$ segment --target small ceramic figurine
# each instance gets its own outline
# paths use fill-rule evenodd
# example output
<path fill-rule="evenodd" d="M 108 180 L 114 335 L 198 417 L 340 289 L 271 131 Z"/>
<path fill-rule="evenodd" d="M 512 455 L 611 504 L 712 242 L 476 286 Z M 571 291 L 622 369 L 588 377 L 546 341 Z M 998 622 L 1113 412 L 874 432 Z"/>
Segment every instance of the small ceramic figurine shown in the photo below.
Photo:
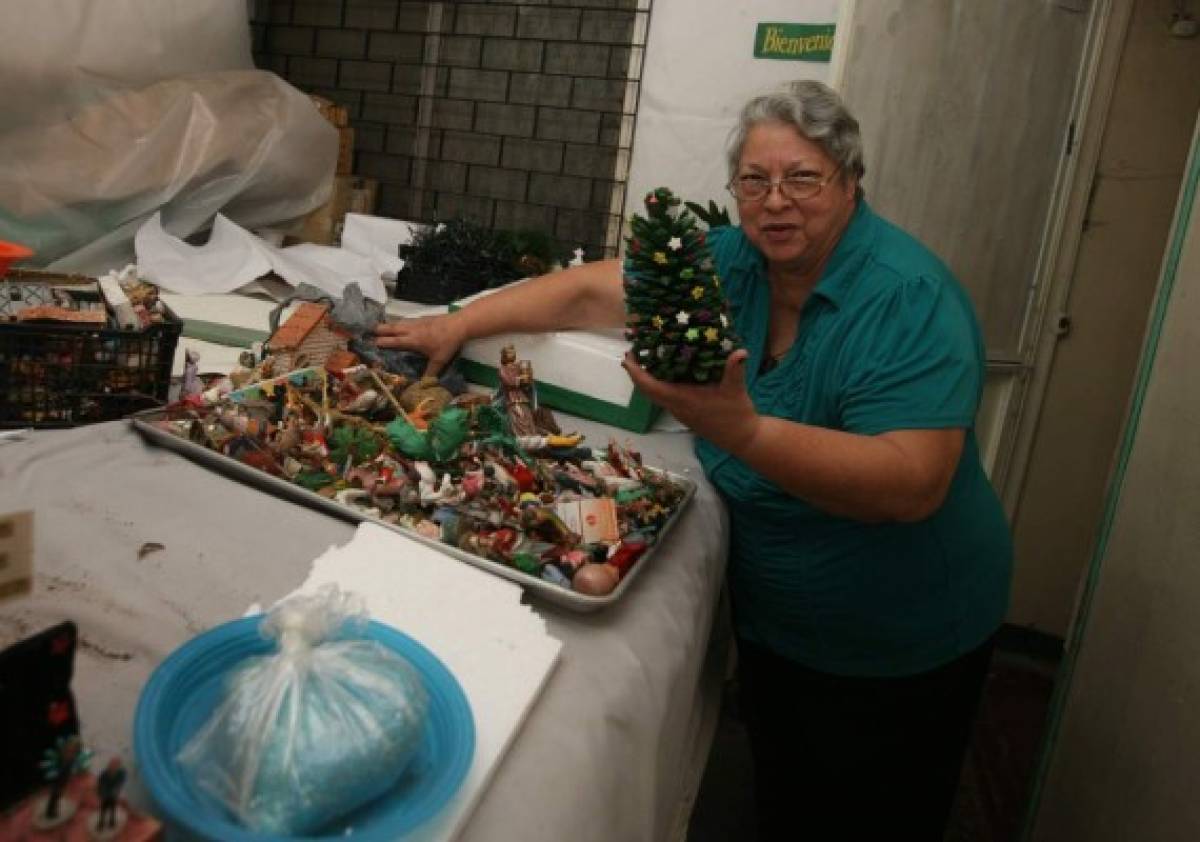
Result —
<path fill-rule="evenodd" d="M 545 506 L 528 505 L 524 507 L 521 516 L 521 525 L 526 532 L 552 544 L 567 546 L 574 546 L 578 544 L 580 539 L 553 510 Z"/>
<path fill-rule="evenodd" d="M 241 389 L 259 380 L 259 363 L 253 351 L 245 350 L 238 355 L 238 364 L 232 368 L 228 376 L 234 389 Z"/>
<path fill-rule="evenodd" d="M 46 750 L 42 763 L 44 774 L 49 783 L 49 791 L 46 797 L 40 802 L 33 819 L 34 828 L 45 829 L 55 827 L 69 820 L 79 806 L 73 801 L 63 796 L 72 775 L 87 768 L 91 752 L 85 751 L 78 736 L 71 736 L 59 740 L 54 747 Z"/>
<path fill-rule="evenodd" d="M 119 757 L 112 757 L 97 779 L 97 794 L 99 802 L 99 810 L 89 819 L 88 828 L 92 837 L 98 840 L 106 840 L 114 838 L 126 823 L 127 817 L 124 810 L 119 806 L 119 794 L 126 780 L 126 772 Z"/>
<path fill-rule="evenodd" d="M 185 360 L 181 390 L 181 398 L 198 395 L 204 390 L 198 371 L 199 354 L 195 349 L 189 348 L 185 350 Z"/>
<path fill-rule="evenodd" d="M 506 412 L 510 423 L 511 432 L 515 436 L 537 436 L 539 432 L 534 417 L 534 387 L 531 368 L 528 361 L 517 362 L 515 347 L 508 345 L 501 350 L 499 373 L 500 384 L 498 391 L 498 397 Z"/>
<path fill-rule="evenodd" d="M 356 361 L 349 352 L 332 356 L 323 367 L 267 379 L 214 407 L 184 403 L 171 411 L 173 429 L 178 435 L 380 520 L 513 567 L 527 575 L 591 596 L 609 595 L 655 541 L 684 497 L 683 487 L 644 468 L 638 451 L 613 441 L 603 449 L 588 448 L 577 433 L 564 434 L 539 402 L 532 369 L 510 345 L 501 352 L 500 387 L 491 395 L 451 401 L 434 378 L 418 379 L 415 384 Z M 233 387 L 230 377 L 205 391 L 216 397 Z M 194 370 L 199 356 L 188 354 Z"/>

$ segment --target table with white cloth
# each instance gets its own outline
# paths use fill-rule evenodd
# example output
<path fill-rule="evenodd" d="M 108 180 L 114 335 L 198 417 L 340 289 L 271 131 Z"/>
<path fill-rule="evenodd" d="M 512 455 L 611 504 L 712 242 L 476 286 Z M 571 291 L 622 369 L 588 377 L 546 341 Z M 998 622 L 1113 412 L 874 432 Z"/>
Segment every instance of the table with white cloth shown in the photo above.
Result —
<path fill-rule="evenodd" d="M 0 512 L 34 511 L 34 592 L 0 602 L 0 647 L 69 618 L 80 629 L 74 687 L 85 743 L 101 758 L 118 753 L 134 768 L 127 794 L 134 806 L 151 807 L 133 761 L 132 720 L 140 691 L 157 664 L 189 638 L 244 613 L 251 604 L 270 605 L 302 584 L 314 559 L 331 546 L 345 544 L 355 532 L 354 523 L 267 493 L 144 440 L 128 422 L 118 421 L 67 430 L 41 430 L 0 446 Z M 562 642 L 561 658 L 458 838 L 464 842 L 661 841 L 683 838 L 716 723 L 729 638 L 721 597 L 728 523 L 717 495 L 702 477 L 687 433 L 635 434 L 564 416 L 562 426 L 585 433 L 590 444 L 602 447 L 610 435 L 632 442 L 647 463 L 696 480 L 698 492 L 621 600 L 594 613 L 576 613 L 530 594 L 525 597 L 545 620 L 548 633 Z"/>

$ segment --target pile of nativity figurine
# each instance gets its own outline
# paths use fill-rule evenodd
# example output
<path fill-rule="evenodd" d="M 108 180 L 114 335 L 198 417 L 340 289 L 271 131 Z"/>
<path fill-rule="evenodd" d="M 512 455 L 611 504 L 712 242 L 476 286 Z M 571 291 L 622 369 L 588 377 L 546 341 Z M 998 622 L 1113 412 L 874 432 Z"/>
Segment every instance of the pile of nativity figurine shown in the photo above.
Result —
<path fill-rule="evenodd" d="M 590 597 L 608 595 L 654 542 L 686 497 L 684 485 L 666 473 L 645 466 L 638 452 L 611 440 L 601 451 L 584 446 L 580 434 L 563 434 L 548 408 L 538 403 L 532 370 L 510 345 L 502 351 L 495 394 L 465 393 L 454 396 L 433 377 L 409 379 L 336 346 L 298 354 L 243 355 L 242 366 L 214 384 L 201 382 L 196 355 L 189 355 L 181 400 L 165 408 L 157 427 L 375 518 Z M 274 337 L 266 350 L 282 347 Z"/>

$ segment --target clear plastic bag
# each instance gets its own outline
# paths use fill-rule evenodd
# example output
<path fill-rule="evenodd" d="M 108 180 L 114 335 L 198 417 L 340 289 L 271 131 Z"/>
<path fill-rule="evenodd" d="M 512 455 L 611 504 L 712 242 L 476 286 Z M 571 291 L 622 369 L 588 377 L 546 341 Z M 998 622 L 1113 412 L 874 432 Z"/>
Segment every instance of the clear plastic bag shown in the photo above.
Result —
<path fill-rule="evenodd" d="M 32 266 L 98 275 L 133 262 L 135 231 L 158 212 L 167 231 L 182 238 L 207 228 L 217 212 L 246 229 L 286 224 L 321 206 L 330 197 L 338 151 L 338 132 L 320 115 L 308 96 L 270 72 L 255 70 L 252 55 L 245 3 L 197 3 L 192 0 L 43 0 L 37 3 L 0 3 L 0 31 L 5 37 L 0 59 L 4 98 L 0 113 L 0 239 L 23 243 L 35 251 Z"/>
<path fill-rule="evenodd" d="M 272 654 L 249 659 L 229 676 L 226 695 L 207 722 L 180 751 L 178 760 L 198 786 L 221 801 L 242 823 L 253 830 L 279 834 L 308 834 L 393 788 L 420 745 L 430 697 L 415 669 L 402 657 L 377 642 L 360 637 L 366 619 L 360 598 L 327 585 L 311 596 L 296 596 L 270 610 L 260 628 L 265 636 L 277 639 L 280 647 Z"/>

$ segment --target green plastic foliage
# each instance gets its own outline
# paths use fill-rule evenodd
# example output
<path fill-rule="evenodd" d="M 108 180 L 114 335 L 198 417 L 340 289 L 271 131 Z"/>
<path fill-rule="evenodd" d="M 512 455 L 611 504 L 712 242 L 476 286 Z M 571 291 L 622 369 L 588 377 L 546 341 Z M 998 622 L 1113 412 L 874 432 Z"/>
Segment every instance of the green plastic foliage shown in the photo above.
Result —
<path fill-rule="evenodd" d="M 334 429 L 329 442 L 329 458 L 334 464 L 343 465 L 349 460 L 354 465 L 374 459 L 380 452 L 381 444 L 369 430 L 344 425 Z"/>
<path fill-rule="evenodd" d="M 475 427 L 480 436 L 480 444 L 497 446 L 525 458 L 526 454 L 509 431 L 509 423 L 506 414 L 493 405 L 486 405 L 475 408 Z"/>
<path fill-rule="evenodd" d="M 456 407 L 448 407 L 429 423 L 428 438 L 433 461 L 444 461 L 456 457 L 459 448 L 468 437 L 470 418 L 469 411 Z"/>
<path fill-rule="evenodd" d="M 387 425 L 386 430 L 389 440 L 394 448 L 407 457 L 418 460 L 433 462 L 447 461 L 455 457 L 459 448 L 467 439 L 469 432 L 469 413 L 461 408 L 450 407 L 443 410 L 430 424 L 428 430 L 420 430 L 414 427 L 402 417 L 398 417 Z"/>
<path fill-rule="evenodd" d="M 294 481 L 306 489 L 314 491 L 329 485 L 335 482 L 335 477 L 323 471 L 303 471 L 296 476 Z"/>

